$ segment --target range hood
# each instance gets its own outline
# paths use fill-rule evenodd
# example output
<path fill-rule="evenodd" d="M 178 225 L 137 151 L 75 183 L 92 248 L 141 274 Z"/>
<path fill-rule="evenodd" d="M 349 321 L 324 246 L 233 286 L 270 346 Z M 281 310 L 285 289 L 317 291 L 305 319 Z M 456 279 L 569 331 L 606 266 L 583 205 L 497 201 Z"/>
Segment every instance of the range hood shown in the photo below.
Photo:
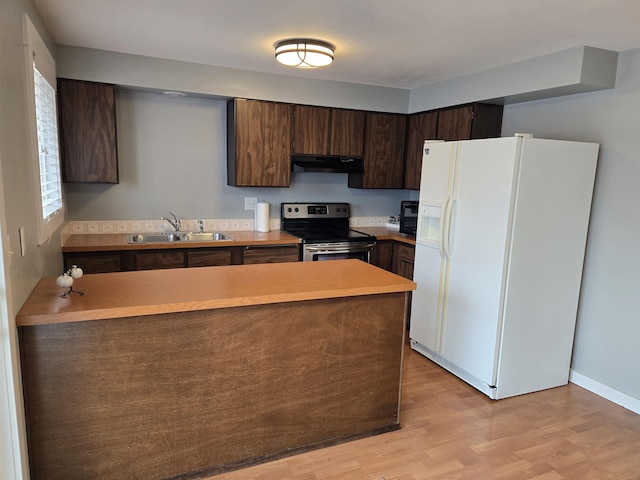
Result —
<path fill-rule="evenodd" d="M 326 156 L 292 156 L 292 172 L 322 172 L 345 173 L 364 173 L 362 158 Z"/>

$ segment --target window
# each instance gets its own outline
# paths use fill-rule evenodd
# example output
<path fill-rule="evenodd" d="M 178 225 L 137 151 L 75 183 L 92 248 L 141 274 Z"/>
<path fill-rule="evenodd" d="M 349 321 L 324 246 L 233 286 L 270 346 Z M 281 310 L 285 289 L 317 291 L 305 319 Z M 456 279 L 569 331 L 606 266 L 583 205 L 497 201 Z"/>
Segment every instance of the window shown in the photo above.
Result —
<path fill-rule="evenodd" d="M 43 221 L 47 222 L 62 209 L 62 194 L 59 156 L 56 99 L 55 90 L 38 70 L 34 63 L 35 108 L 37 125 L 37 134 L 42 212 Z"/>
<path fill-rule="evenodd" d="M 63 223 L 64 215 L 58 137 L 55 63 L 47 47 L 27 15 L 23 15 L 23 25 L 27 62 L 27 85 L 33 86 L 28 93 L 29 109 L 32 113 L 31 131 L 32 135 L 34 188 L 36 209 L 38 245 L 44 244 Z"/>

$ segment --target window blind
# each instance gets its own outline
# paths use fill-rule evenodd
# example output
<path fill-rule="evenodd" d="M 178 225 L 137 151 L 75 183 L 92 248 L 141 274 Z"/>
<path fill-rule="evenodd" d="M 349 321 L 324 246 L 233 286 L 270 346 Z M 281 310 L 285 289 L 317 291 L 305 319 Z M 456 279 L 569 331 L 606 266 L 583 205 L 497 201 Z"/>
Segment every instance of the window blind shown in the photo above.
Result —
<path fill-rule="evenodd" d="M 58 133 L 55 89 L 39 71 L 34 62 L 34 81 L 38 151 L 40 171 L 40 180 L 42 204 L 42 215 L 45 222 L 62 207 L 62 195 L 60 166 L 58 142 Z"/>

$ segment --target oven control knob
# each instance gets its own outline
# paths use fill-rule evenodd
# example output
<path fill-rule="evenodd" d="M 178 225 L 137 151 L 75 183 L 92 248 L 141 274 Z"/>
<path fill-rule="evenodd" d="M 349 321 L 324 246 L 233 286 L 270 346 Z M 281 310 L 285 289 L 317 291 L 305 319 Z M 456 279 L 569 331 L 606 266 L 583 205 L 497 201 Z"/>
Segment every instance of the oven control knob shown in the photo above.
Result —
<path fill-rule="evenodd" d="M 337 211 L 339 213 L 341 210 L 340 206 L 339 208 L 338 206 L 336 209 L 336 213 Z"/>
<path fill-rule="evenodd" d="M 292 208 L 290 207 L 286 210 L 290 213 L 292 212 Z"/>
<path fill-rule="evenodd" d="M 300 211 L 299 210 L 298 207 L 295 207 L 294 210 L 296 212 Z"/>

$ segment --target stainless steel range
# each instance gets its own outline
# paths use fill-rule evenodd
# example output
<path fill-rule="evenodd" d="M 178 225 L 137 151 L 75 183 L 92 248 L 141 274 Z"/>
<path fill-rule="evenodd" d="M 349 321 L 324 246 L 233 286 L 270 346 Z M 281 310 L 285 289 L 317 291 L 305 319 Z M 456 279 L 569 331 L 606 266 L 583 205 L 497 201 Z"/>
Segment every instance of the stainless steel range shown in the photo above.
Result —
<path fill-rule="evenodd" d="M 371 255 L 376 243 L 376 237 L 356 230 L 349 227 L 350 207 L 348 203 L 281 203 L 281 230 L 298 237 L 302 238 L 302 253 L 303 261 L 316 261 L 355 258 L 370 263 Z"/>

